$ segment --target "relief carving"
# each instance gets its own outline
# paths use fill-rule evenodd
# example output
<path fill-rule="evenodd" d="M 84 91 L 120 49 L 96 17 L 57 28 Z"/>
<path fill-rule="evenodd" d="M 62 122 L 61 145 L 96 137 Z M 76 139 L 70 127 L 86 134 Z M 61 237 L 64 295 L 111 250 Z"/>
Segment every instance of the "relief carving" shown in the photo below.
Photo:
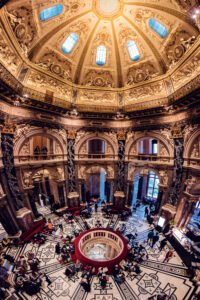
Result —
<path fill-rule="evenodd" d="M 78 178 L 80 179 L 84 179 L 85 181 L 86 177 L 86 167 L 84 166 L 79 166 L 78 171 Z"/>
<path fill-rule="evenodd" d="M 179 29 L 172 35 L 169 42 L 166 47 L 165 52 L 168 62 L 171 68 L 183 55 L 184 55 L 187 50 L 191 48 L 191 47 L 194 43 L 196 39 L 195 35 L 191 37 L 191 34 L 185 30 L 181 30 Z"/>
<path fill-rule="evenodd" d="M 103 71 L 91 70 L 87 73 L 86 73 L 84 77 L 85 79 L 83 83 L 84 84 L 88 86 L 106 87 L 114 88 L 114 81 L 112 76 L 110 72 L 108 71 Z"/>
<path fill-rule="evenodd" d="M 178 71 L 174 73 L 171 77 L 175 87 L 177 88 L 185 83 L 189 81 L 200 73 L 200 53 L 199 53 L 195 56 L 187 63 L 181 68 L 178 69 Z"/>
<path fill-rule="evenodd" d="M 149 86 L 144 86 L 136 88 L 130 90 L 130 92 L 125 93 L 125 97 L 127 101 L 128 102 L 140 99 L 146 97 L 158 95 L 162 93 L 163 93 L 164 87 L 163 82 L 157 82 L 159 83 L 148 85 Z"/>
<path fill-rule="evenodd" d="M 47 70 L 53 73 L 54 74 L 59 76 L 70 81 L 72 80 L 71 75 L 71 64 L 67 59 L 63 59 L 59 54 L 54 51 L 47 48 L 45 52 L 39 60 L 37 64 L 39 66 L 46 70 Z"/>
<path fill-rule="evenodd" d="M 32 185 L 32 181 L 31 183 L 32 179 L 32 175 L 31 177 L 32 173 L 31 171 L 24 171 L 23 178 L 23 184 L 24 188 L 28 187 Z"/>
<path fill-rule="evenodd" d="M 142 82 L 150 79 L 158 75 L 159 75 L 159 73 L 155 66 L 150 62 L 146 62 L 144 63 L 140 63 L 129 69 L 127 73 L 127 83 L 125 84 L 129 85 L 134 85 L 132 84 Z"/>
<path fill-rule="evenodd" d="M 103 103 L 108 104 L 110 103 L 115 104 L 115 95 L 112 93 L 105 92 L 99 91 L 100 92 L 84 91 L 80 91 L 80 101 L 85 103 L 86 102 L 91 104 L 91 100 L 92 101 L 96 103 Z"/>
<path fill-rule="evenodd" d="M 20 60 L 19 59 L 10 46 L 7 41 L 4 35 L 2 28 L 0 28 L 0 59 L 11 72 L 16 72 L 20 64 Z"/>
<path fill-rule="evenodd" d="M 114 171 L 113 167 L 109 166 L 107 168 L 107 178 L 112 179 L 110 178 L 114 178 Z"/>
<path fill-rule="evenodd" d="M 31 6 L 23 6 L 25 5 L 18 7 L 17 10 L 12 10 L 8 12 L 8 18 L 10 22 L 12 28 L 20 46 L 26 56 L 28 56 L 28 53 L 35 40 L 37 35 L 37 30 L 34 21 L 33 11 Z"/>
<path fill-rule="evenodd" d="M 185 182 L 186 188 L 186 192 L 189 193 L 190 193 L 190 191 L 195 183 L 197 183 L 197 178 L 191 175 L 189 177 Z"/>
<path fill-rule="evenodd" d="M 168 176 L 167 171 L 161 170 L 159 171 L 160 177 L 160 183 L 166 186 L 167 186 L 168 182 Z"/>
<path fill-rule="evenodd" d="M 44 88 L 50 90 L 54 90 L 56 94 L 60 95 L 64 98 L 69 101 L 71 101 L 72 97 L 72 88 L 63 83 L 58 80 L 54 79 L 43 74 L 37 73 L 32 71 L 29 76 L 27 83 L 35 87 L 36 86 L 43 90 L 44 92 Z"/>

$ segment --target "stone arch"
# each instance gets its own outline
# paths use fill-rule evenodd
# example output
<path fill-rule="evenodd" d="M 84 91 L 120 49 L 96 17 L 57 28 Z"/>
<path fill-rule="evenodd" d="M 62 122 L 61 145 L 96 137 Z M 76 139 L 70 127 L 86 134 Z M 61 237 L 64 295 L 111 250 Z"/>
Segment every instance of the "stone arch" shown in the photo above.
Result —
<path fill-rule="evenodd" d="M 170 157 L 173 157 L 174 155 L 174 151 L 173 147 L 169 141 L 160 134 L 156 133 L 157 132 L 152 132 L 147 134 L 141 133 L 137 135 L 136 139 L 130 139 L 126 146 L 125 153 L 126 157 L 127 156 L 130 154 L 131 150 L 135 144 L 137 144 L 139 140 L 143 139 L 144 138 L 150 138 L 155 139 L 162 143 L 165 147 L 167 150 Z"/>
<path fill-rule="evenodd" d="M 53 131 L 47 130 L 45 130 L 41 128 L 35 128 L 25 133 L 27 134 L 21 135 L 21 136 L 14 144 L 13 150 L 14 156 L 18 156 L 20 152 L 21 149 L 27 140 L 30 139 L 30 138 L 38 135 L 43 136 L 54 139 L 59 145 L 61 149 L 62 153 L 62 154 L 66 154 L 67 152 L 66 140 L 65 142 L 62 137 L 57 133 Z"/>
<path fill-rule="evenodd" d="M 149 169 L 147 170 L 151 171 L 155 172 L 159 179 L 160 180 L 161 180 L 161 176 L 160 175 L 159 170 L 154 167 L 148 166 L 139 166 L 141 167 L 136 167 L 132 175 L 132 177 L 133 175 L 132 180 L 134 180 L 135 176 L 140 173 L 143 169 Z"/>
<path fill-rule="evenodd" d="M 116 156 L 118 153 L 118 146 L 117 146 L 115 141 L 110 137 L 104 133 L 91 133 L 87 134 L 87 133 L 81 138 L 80 139 L 75 146 L 75 155 L 77 155 L 79 154 L 81 149 L 84 144 L 90 140 L 95 139 L 100 139 L 106 141 L 112 150 L 113 153 L 112 154 Z"/>
<path fill-rule="evenodd" d="M 193 132 L 190 136 L 186 144 L 185 145 L 184 154 L 184 158 L 188 158 L 191 157 L 192 151 L 192 149 L 195 143 L 195 141 L 199 136 L 200 138 L 200 130 L 199 128 Z"/>

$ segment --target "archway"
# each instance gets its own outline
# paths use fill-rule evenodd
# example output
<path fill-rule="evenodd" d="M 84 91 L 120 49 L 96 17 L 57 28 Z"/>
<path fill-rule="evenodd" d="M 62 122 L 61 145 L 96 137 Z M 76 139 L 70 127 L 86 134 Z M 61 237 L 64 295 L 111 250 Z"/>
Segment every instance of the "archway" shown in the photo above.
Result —
<path fill-rule="evenodd" d="M 86 197 L 88 202 L 91 198 L 99 199 L 97 198 L 99 198 L 101 202 L 104 201 L 106 201 L 106 189 L 105 191 L 106 175 L 107 175 L 106 171 L 103 167 L 97 166 L 93 166 L 88 169 L 86 173 Z"/>
<path fill-rule="evenodd" d="M 57 181 L 57 173 L 49 168 L 44 168 L 37 170 L 32 176 L 33 185 L 35 186 L 35 190 L 37 190 L 39 200 L 36 204 L 39 213 L 44 214 L 44 215 L 50 213 L 52 209 L 53 210 L 57 209 L 64 205 L 64 203 L 59 203 L 59 191 Z"/>

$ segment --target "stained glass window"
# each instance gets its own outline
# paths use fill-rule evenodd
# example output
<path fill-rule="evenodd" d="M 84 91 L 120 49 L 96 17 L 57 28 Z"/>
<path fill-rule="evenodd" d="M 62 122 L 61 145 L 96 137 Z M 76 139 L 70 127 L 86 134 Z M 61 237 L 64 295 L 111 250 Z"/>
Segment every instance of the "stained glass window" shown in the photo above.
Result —
<path fill-rule="evenodd" d="M 165 38 L 167 36 L 168 32 L 166 27 L 156 20 L 154 18 L 150 18 L 148 23 L 149 23 L 150 28 L 151 28 L 163 38 Z"/>
<path fill-rule="evenodd" d="M 96 59 L 96 64 L 99 65 L 105 65 L 106 61 L 106 56 L 107 50 L 105 46 L 102 45 L 97 48 Z"/>
<path fill-rule="evenodd" d="M 62 47 L 62 51 L 67 54 L 69 54 L 72 50 L 76 44 L 79 38 L 77 34 L 75 33 L 71 33 L 67 38 L 63 44 Z"/>
<path fill-rule="evenodd" d="M 137 46 L 135 42 L 131 40 L 127 42 L 127 47 L 129 54 L 130 57 L 132 61 L 136 61 L 140 58 L 140 54 Z"/>
<path fill-rule="evenodd" d="M 62 13 L 64 8 L 62 4 L 58 4 L 60 5 L 57 5 L 47 8 L 40 12 L 40 19 L 41 21 L 45 21 L 50 19 L 61 14 Z"/>

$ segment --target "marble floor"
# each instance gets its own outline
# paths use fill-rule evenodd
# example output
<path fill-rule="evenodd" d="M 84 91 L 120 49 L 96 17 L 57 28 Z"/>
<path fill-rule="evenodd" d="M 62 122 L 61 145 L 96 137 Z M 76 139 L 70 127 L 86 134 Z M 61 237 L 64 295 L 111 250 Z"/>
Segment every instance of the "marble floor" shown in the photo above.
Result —
<path fill-rule="evenodd" d="M 57 299 L 62 300 L 146 300 L 157 292 L 164 292 L 168 295 L 170 300 L 187 300 L 192 299 L 192 294 L 194 290 L 193 284 L 187 276 L 187 269 L 178 255 L 175 251 L 172 259 L 167 263 L 163 263 L 164 256 L 168 249 L 173 249 L 169 242 L 163 251 L 159 251 L 159 242 L 155 245 L 153 249 L 149 246 L 146 248 L 149 258 L 140 265 L 142 272 L 140 275 L 134 276 L 126 275 L 126 279 L 124 283 L 120 284 L 115 283 L 112 276 L 109 276 L 109 280 L 105 289 L 102 289 L 96 276 L 93 276 L 91 284 L 91 292 L 87 294 L 80 285 L 81 273 L 78 273 L 70 280 L 64 275 L 65 265 L 60 264 L 58 260 L 59 256 L 55 254 L 55 246 L 58 241 L 62 243 L 62 236 L 72 232 L 72 226 L 64 222 L 63 233 L 59 228 L 56 232 L 55 237 L 49 235 L 45 244 L 39 247 L 37 245 L 27 244 L 22 247 L 10 248 L 5 251 L 17 259 L 22 255 L 27 257 L 28 252 L 32 252 L 40 259 L 40 272 L 48 275 L 52 282 L 48 287 L 45 280 L 40 291 L 37 295 L 31 297 L 25 293 L 20 293 L 20 297 L 25 300 L 29 299 L 36 300 L 53 300 Z M 124 235 L 137 231 L 138 235 L 137 240 L 142 241 L 146 239 L 150 228 L 144 217 L 144 207 L 140 207 L 126 222 L 126 231 Z M 105 228 L 110 220 L 103 217 L 99 208 L 97 213 L 93 213 L 91 218 L 86 220 L 92 229 L 95 225 L 97 218 L 101 223 Z M 114 215 L 112 220 L 116 229 L 123 222 L 119 221 L 118 216 Z M 81 219 L 78 219 L 75 225 L 77 229 L 84 230 L 84 225 Z M 46 217 L 58 218 L 51 213 Z M 160 240 L 163 238 L 161 234 Z"/>

